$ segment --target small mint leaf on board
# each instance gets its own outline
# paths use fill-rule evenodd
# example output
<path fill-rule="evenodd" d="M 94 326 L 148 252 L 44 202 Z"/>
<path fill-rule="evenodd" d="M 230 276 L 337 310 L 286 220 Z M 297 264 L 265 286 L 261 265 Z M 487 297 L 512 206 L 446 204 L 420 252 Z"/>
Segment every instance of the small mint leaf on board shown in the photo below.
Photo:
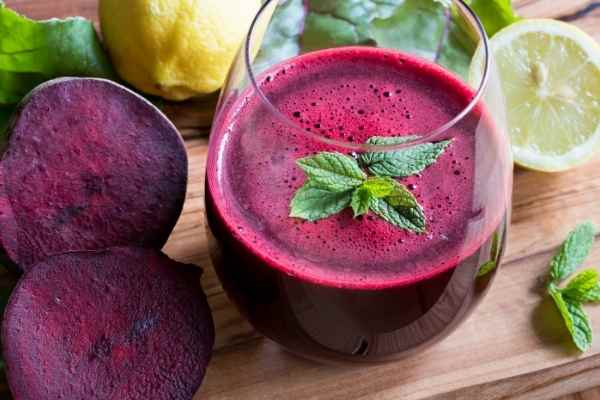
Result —
<path fill-rule="evenodd" d="M 552 283 L 557 283 L 566 278 L 574 272 L 576 268 L 580 266 L 589 253 L 594 242 L 596 230 L 593 224 L 588 221 L 577 226 L 568 236 L 550 262 L 550 278 Z"/>
<path fill-rule="evenodd" d="M 566 305 L 572 321 L 572 328 L 571 333 L 573 341 L 579 350 L 583 352 L 588 351 L 592 343 L 592 329 L 587 315 L 580 304 L 572 301 L 566 301 Z"/>
<path fill-rule="evenodd" d="M 350 205 L 352 197 L 352 190 L 337 192 L 330 191 L 314 185 L 309 181 L 295 193 L 290 205 L 290 217 L 300 218 L 305 219 L 310 221 L 314 221 L 328 217 L 341 211 Z"/>
<path fill-rule="evenodd" d="M 587 316 L 579 303 L 567 300 L 563 296 L 560 290 L 554 284 L 550 284 L 548 290 L 571 336 L 573 342 L 580 351 L 584 352 L 588 350 L 592 342 L 592 332 L 588 317 Z"/>
<path fill-rule="evenodd" d="M 418 203 L 416 199 L 408 189 L 403 185 L 396 182 L 395 188 L 392 194 L 384 198 L 373 198 L 369 207 L 373 212 L 386 221 L 400 228 L 408 230 L 417 233 L 425 232 L 426 224 L 425 216 L 422 208 Z"/>
<path fill-rule="evenodd" d="M 360 167 L 355 159 L 349 156 L 340 153 L 332 152 L 321 152 L 319 154 L 297 160 L 297 163 L 306 174 L 311 182 L 311 186 L 318 187 L 333 192 L 343 192 L 358 187 L 367 179 L 367 175 Z"/>
<path fill-rule="evenodd" d="M 367 153 L 361 156 L 361 161 L 372 174 L 380 176 L 397 177 L 406 177 L 417 174 L 436 162 L 450 144 L 451 140 L 434 143 L 425 143 L 403 149 L 396 151 Z"/>
<path fill-rule="evenodd" d="M 598 274 L 596 270 L 592 269 L 588 269 L 578 273 L 567 285 L 565 288 L 561 290 L 562 294 L 565 299 L 579 303 L 586 302 L 587 293 L 594 289 L 598 286 Z"/>
<path fill-rule="evenodd" d="M 363 186 L 361 186 L 353 192 L 351 202 L 351 206 L 354 212 L 354 216 L 355 218 L 359 216 L 367 214 L 369 210 L 369 206 L 372 198 L 372 194 L 368 189 Z"/>
<path fill-rule="evenodd" d="M 597 284 L 596 286 L 589 290 L 580 298 L 580 302 L 583 303 L 595 303 L 600 302 L 600 284 Z"/>

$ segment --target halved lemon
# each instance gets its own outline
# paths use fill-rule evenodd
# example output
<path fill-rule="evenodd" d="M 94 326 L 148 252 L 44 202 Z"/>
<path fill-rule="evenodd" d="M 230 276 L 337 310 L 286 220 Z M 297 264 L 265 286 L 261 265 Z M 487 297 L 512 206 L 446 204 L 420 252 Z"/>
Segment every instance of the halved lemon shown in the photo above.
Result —
<path fill-rule="evenodd" d="M 507 106 L 508 130 L 511 138 L 515 163 L 536 170 L 552 172 L 567 170 L 588 161 L 600 148 L 600 47 L 595 40 L 576 27 L 563 22 L 546 19 L 529 19 L 510 25 L 499 32 L 489 41 L 499 74 Z M 483 52 L 480 47 L 474 56 L 469 73 L 469 81 L 474 85 L 480 81 L 483 68 Z"/>

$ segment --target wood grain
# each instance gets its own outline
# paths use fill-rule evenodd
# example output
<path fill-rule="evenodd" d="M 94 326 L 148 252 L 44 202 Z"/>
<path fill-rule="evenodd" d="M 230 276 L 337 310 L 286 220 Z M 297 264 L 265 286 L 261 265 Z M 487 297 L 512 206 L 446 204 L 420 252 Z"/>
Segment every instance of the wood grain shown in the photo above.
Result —
<path fill-rule="evenodd" d="M 329 399 L 333 400 L 370 399 L 536 399 L 584 400 L 600 399 L 600 389 L 567 396 L 600 385 L 600 340 L 586 355 L 580 355 L 570 346 L 566 333 L 555 329 L 557 314 L 548 302 L 543 300 L 537 289 L 539 277 L 545 273 L 548 260 L 556 247 L 577 222 L 588 219 L 600 225 L 600 158 L 577 170 L 557 175 L 550 175 L 521 170 L 515 171 L 514 206 L 509 245 L 503 265 L 489 294 L 466 323 L 448 338 L 427 352 L 399 362 L 365 367 L 335 367 L 316 364 L 287 354 L 276 345 L 257 334 L 230 303 L 223 291 L 210 264 L 204 228 L 204 169 L 207 152 L 207 138 L 216 99 L 215 95 L 183 103 L 163 103 L 162 107 L 185 135 L 190 159 L 190 186 L 183 214 L 164 250 L 177 260 L 199 264 L 206 270 L 201 283 L 207 292 L 217 328 L 216 350 L 204 385 L 194 399 Z M 579 0 L 517 0 L 516 4 L 521 15 L 528 17 L 578 18 L 572 21 L 600 41 L 600 9 L 592 6 L 598 2 Z M 8 5 L 36 19 L 76 15 L 96 19 L 96 0 L 7 0 Z M 596 332 L 600 332 L 600 307 L 588 307 Z M 589 265 L 600 265 L 600 243 L 589 259 Z M 584 16 L 577 13 L 589 9 Z"/>

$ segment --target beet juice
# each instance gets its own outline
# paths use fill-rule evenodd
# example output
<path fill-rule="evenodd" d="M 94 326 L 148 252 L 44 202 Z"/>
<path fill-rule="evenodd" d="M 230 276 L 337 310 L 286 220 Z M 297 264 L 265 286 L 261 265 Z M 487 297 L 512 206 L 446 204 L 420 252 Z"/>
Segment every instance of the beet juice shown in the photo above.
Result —
<path fill-rule="evenodd" d="M 314 223 L 290 217 L 290 199 L 307 178 L 295 161 L 328 150 L 356 156 L 355 152 L 328 140 L 363 143 L 373 136 L 422 136 L 451 121 L 469 105 L 476 93 L 447 70 L 414 56 L 389 50 L 361 47 L 347 47 L 304 54 L 276 66 L 257 77 L 256 85 L 225 99 L 212 132 L 207 170 L 206 207 L 214 265 L 227 293 L 256 329 L 294 353 L 321 361 L 378 361 L 404 356 L 443 337 L 465 318 L 491 282 L 504 244 L 509 201 L 510 173 L 504 166 L 509 160 L 505 139 L 495 128 L 482 103 L 430 141 L 453 140 L 435 163 L 417 175 L 399 180 L 418 198 L 426 216 L 427 230 L 420 235 L 397 227 L 371 213 L 355 219 L 350 208 Z"/>

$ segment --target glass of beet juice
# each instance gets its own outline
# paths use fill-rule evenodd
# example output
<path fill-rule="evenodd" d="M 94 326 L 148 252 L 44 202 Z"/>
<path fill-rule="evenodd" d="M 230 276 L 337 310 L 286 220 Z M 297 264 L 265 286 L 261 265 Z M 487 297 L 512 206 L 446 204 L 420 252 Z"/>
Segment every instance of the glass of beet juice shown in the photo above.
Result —
<path fill-rule="evenodd" d="M 229 297 L 257 330 L 295 354 L 325 362 L 368 362 L 390 360 L 422 350 L 449 334 L 467 317 L 493 281 L 504 248 L 511 203 L 512 161 L 504 123 L 504 106 L 497 75 L 481 23 L 463 1 L 432 2 L 446 18 L 440 29 L 422 29 L 429 21 L 418 8 L 376 26 L 390 29 L 387 37 L 402 35 L 396 48 L 380 46 L 371 38 L 348 43 L 348 39 L 316 35 L 315 14 L 305 19 L 304 11 L 322 6 L 319 0 L 299 1 L 301 18 L 291 12 L 295 0 L 279 1 L 265 1 L 232 68 L 220 100 L 211 135 L 206 178 L 206 209 L 213 264 Z M 447 59 L 458 50 L 470 56 L 477 48 L 484 54 L 482 80 L 472 85 L 467 84 L 468 56 L 461 69 Z M 377 16 L 364 14 L 367 26 L 371 18 L 389 18 L 400 6 L 390 6 Z M 421 47 L 424 33 L 436 39 L 434 48 Z M 299 34 L 300 40 L 284 43 L 287 36 Z M 293 15 L 282 22 L 281 13 Z"/>

